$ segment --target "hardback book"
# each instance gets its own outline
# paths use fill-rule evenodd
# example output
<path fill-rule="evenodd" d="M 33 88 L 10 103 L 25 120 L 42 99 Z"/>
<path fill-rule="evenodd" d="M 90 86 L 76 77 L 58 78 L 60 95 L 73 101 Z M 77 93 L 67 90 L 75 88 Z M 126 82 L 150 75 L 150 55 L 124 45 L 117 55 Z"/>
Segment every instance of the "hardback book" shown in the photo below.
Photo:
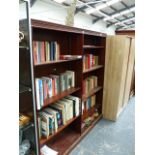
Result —
<path fill-rule="evenodd" d="M 33 41 L 33 52 L 34 64 L 37 64 L 38 63 L 37 52 L 37 41 Z"/>
<path fill-rule="evenodd" d="M 43 83 L 42 79 L 38 78 L 36 78 L 35 81 L 36 89 L 36 93 L 37 107 L 38 110 L 42 108 L 40 107 L 42 107 L 44 103 L 44 99 L 43 88 Z"/>
<path fill-rule="evenodd" d="M 46 62 L 49 61 L 50 61 L 50 43 L 47 41 L 45 41 L 45 48 L 46 58 Z"/>
<path fill-rule="evenodd" d="M 73 102 L 70 100 L 66 98 L 64 98 L 61 100 L 66 102 L 64 103 L 68 105 L 68 116 L 69 114 L 68 118 L 69 117 L 68 119 L 72 119 L 73 117 Z"/>
<path fill-rule="evenodd" d="M 50 108 L 45 108 L 44 111 L 45 111 L 51 115 L 55 116 L 54 117 L 55 128 L 55 132 L 57 132 L 58 128 L 57 116 L 57 112 Z"/>
<path fill-rule="evenodd" d="M 45 42 L 43 41 L 41 41 L 41 50 L 40 48 L 41 52 L 41 62 L 45 62 Z"/>
<path fill-rule="evenodd" d="M 67 124 L 66 123 L 66 118 L 65 111 L 65 107 L 63 106 L 59 106 L 61 105 L 57 102 L 54 104 L 50 105 L 50 106 L 62 111 L 62 117 L 63 125 Z"/>
<path fill-rule="evenodd" d="M 77 59 L 81 59 L 82 57 L 82 55 L 60 55 L 60 59 L 63 60 L 68 60 Z"/>
<path fill-rule="evenodd" d="M 75 101 L 75 109 L 76 115 L 77 117 L 80 113 L 79 109 L 80 111 L 80 105 L 81 101 L 80 98 L 79 98 L 75 96 L 70 95 L 65 97 L 67 98 Z"/>
<path fill-rule="evenodd" d="M 50 108 L 57 113 L 57 119 L 58 125 L 59 127 L 63 125 L 62 114 L 62 110 L 60 110 L 50 105 L 49 104 L 49 108 Z"/>
<path fill-rule="evenodd" d="M 42 136 L 48 138 L 50 134 L 49 129 L 49 118 L 44 112 L 40 112 L 41 124 L 41 130 Z"/>
<path fill-rule="evenodd" d="M 42 117 L 38 116 L 38 126 L 39 136 L 39 140 L 42 136 L 42 134 L 41 129 L 42 131 L 41 122 L 41 118 Z"/>

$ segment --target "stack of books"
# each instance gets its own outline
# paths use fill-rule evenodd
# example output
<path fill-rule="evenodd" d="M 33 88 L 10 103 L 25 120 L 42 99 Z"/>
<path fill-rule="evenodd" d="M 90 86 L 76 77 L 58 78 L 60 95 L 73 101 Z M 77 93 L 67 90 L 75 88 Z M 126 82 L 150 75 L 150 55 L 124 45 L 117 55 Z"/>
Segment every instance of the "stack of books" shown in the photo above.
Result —
<path fill-rule="evenodd" d="M 97 88 L 98 83 L 97 85 L 98 81 L 98 77 L 96 76 L 89 76 L 91 77 L 87 77 L 83 82 L 83 95 L 85 95 L 89 94 L 90 90 L 91 92 L 96 86 Z"/>
<path fill-rule="evenodd" d="M 66 72 L 55 75 L 52 74 L 47 77 L 36 78 L 35 80 L 36 92 L 37 107 L 38 111 L 40 108 L 44 106 L 44 100 L 52 97 L 55 96 L 64 91 L 71 88 L 71 87 L 75 87 L 75 72 L 73 71 L 68 71 L 70 70 L 66 71 Z"/>
<path fill-rule="evenodd" d="M 98 56 L 91 54 L 87 54 L 83 56 L 83 69 L 84 71 L 98 65 Z"/>
<path fill-rule="evenodd" d="M 71 96 L 66 96 L 66 97 L 60 100 L 59 100 L 53 104 L 49 105 L 48 107 L 41 111 L 40 111 L 38 119 L 39 133 L 39 138 L 44 137 L 48 138 L 51 135 L 57 132 L 60 126 L 67 124 L 68 121 L 73 118 L 79 116 L 80 110 L 79 112 L 80 104 L 80 98 L 73 96 L 69 95 Z"/>
<path fill-rule="evenodd" d="M 34 60 L 34 64 L 37 64 L 46 62 L 55 60 L 59 60 L 60 54 L 60 48 L 59 44 L 55 41 L 50 42 L 46 41 L 33 41 L 33 50 Z"/>
<path fill-rule="evenodd" d="M 86 100 L 86 110 L 89 110 L 90 108 L 95 106 L 96 99 L 96 95 L 94 95 L 90 97 Z"/>

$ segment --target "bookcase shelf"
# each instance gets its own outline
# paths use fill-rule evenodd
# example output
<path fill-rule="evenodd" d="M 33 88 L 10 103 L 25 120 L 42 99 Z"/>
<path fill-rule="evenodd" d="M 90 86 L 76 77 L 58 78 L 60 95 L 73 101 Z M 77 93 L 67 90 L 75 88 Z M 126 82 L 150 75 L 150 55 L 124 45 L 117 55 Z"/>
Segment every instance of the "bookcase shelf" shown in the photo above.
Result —
<path fill-rule="evenodd" d="M 29 47 L 27 46 L 19 46 L 19 49 L 22 49 L 29 50 Z"/>
<path fill-rule="evenodd" d="M 73 110 L 74 116 L 73 118 L 68 115 L 63 118 L 69 121 L 64 125 L 59 127 L 55 133 L 51 135 L 47 138 L 44 138 L 38 139 L 38 145 L 39 151 L 43 145 L 47 145 L 51 148 L 58 152 L 59 155 L 69 154 L 69 153 L 76 145 L 93 127 L 102 116 L 101 111 L 99 105 L 102 105 L 103 89 L 104 66 L 105 50 L 105 46 L 106 34 L 100 33 L 93 31 L 61 25 L 57 24 L 33 19 L 32 21 L 32 37 L 33 45 L 32 49 L 34 49 L 33 54 L 34 61 L 33 66 L 34 70 L 33 79 L 35 82 L 41 80 L 42 80 L 42 90 L 46 93 L 43 96 L 44 101 L 39 102 L 35 102 L 36 105 L 41 105 L 43 104 L 36 104 L 44 102 L 43 105 L 40 110 L 36 110 L 36 115 L 40 120 L 37 120 L 37 125 L 36 136 L 40 137 L 40 125 L 42 115 L 48 108 L 56 108 L 56 111 L 63 117 L 66 112 L 62 112 L 65 106 Z M 92 122 L 90 126 L 84 129 L 81 128 L 83 121 L 82 106 L 83 102 L 86 102 L 89 96 L 92 101 L 92 114 L 94 114 L 93 111 L 98 112 L 98 117 Z M 57 86 L 52 86 L 57 90 L 61 89 L 74 80 L 75 84 L 71 88 L 60 93 L 55 96 L 48 98 L 49 94 L 47 95 L 49 92 L 50 87 L 46 91 L 46 82 L 50 80 L 55 80 Z M 96 87 L 90 91 L 87 95 L 83 95 L 83 82 L 88 79 L 88 80 L 94 80 L 94 84 L 91 88 Z M 35 95 L 35 100 L 37 101 L 40 91 L 38 91 L 40 87 L 40 83 L 34 83 Z M 68 100 L 67 102 L 68 97 L 74 97 L 75 100 L 72 100 L 71 106 L 74 107 L 74 110 L 68 106 L 70 104 Z M 79 114 L 75 115 L 75 109 L 76 102 L 79 103 Z M 66 78 L 64 72 L 69 71 L 73 73 Z M 69 103 L 67 106 L 62 101 Z M 84 61 L 84 56 L 87 60 L 88 57 L 88 61 Z M 63 83 L 67 78 L 68 82 Z M 47 113 L 44 113 L 45 117 L 47 116 Z M 71 77 L 74 73 L 74 78 Z M 56 45 L 52 46 L 54 42 Z M 36 63 L 38 62 L 44 62 L 42 63 Z M 84 68 L 90 68 L 85 70 Z M 70 117 L 72 119 L 66 119 Z M 55 60 L 59 58 L 60 60 Z M 40 53 L 44 53 L 43 55 Z M 56 101 L 61 100 L 58 102 Z"/>
<path fill-rule="evenodd" d="M 72 58 L 74 59 L 64 60 L 59 60 L 51 61 L 40 63 L 34 65 L 35 67 L 40 66 L 52 64 L 62 63 L 67 62 L 74 61 L 82 59 L 83 58 Z"/>
<path fill-rule="evenodd" d="M 80 88 L 76 88 L 72 87 L 72 88 L 66 90 L 60 93 L 59 94 L 48 99 L 45 99 L 44 101 L 44 105 L 41 110 L 46 107 L 55 102 L 58 100 L 62 99 L 62 98 L 71 94 L 79 90 L 80 90 Z"/>
<path fill-rule="evenodd" d="M 90 68 L 83 71 L 83 73 L 86 73 L 97 70 L 98 69 L 103 68 L 103 65 L 97 65 L 99 66 L 95 66 Z"/>
<path fill-rule="evenodd" d="M 48 142 L 49 141 L 55 136 L 58 134 L 64 129 L 68 126 L 80 116 L 76 116 L 78 117 L 75 117 L 69 120 L 69 122 L 68 120 L 66 124 L 58 128 L 58 131 L 51 135 L 47 138 L 41 138 L 40 140 L 40 144 L 41 146 Z"/>
<path fill-rule="evenodd" d="M 82 134 L 84 134 L 90 131 L 91 128 L 103 117 L 101 113 L 97 118 L 93 119 L 95 120 L 90 124 L 91 125 L 87 127 L 83 127 L 82 130 Z"/>
<path fill-rule="evenodd" d="M 82 101 L 84 101 L 84 103 L 87 99 L 89 97 L 93 95 L 102 89 L 102 88 L 103 87 L 99 86 L 89 92 L 87 95 L 83 95 L 82 97 Z"/>
<path fill-rule="evenodd" d="M 32 90 L 31 88 L 23 85 L 20 85 L 19 88 L 19 93 L 24 93 L 28 91 L 29 92 L 33 91 Z"/>
<path fill-rule="evenodd" d="M 90 45 L 83 45 L 83 48 L 86 49 L 100 49 L 104 48 L 104 46 L 100 46 Z"/>

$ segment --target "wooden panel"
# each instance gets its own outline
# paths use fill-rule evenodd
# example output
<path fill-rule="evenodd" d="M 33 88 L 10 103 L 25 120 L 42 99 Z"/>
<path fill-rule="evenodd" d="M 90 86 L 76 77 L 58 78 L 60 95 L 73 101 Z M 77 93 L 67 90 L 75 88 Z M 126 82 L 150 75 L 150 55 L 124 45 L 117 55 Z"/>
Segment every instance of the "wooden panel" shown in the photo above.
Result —
<path fill-rule="evenodd" d="M 128 66 L 127 71 L 125 84 L 124 95 L 123 103 L 122 107 L 124 107 L 128 102 L 130 94 L 131 83 L 132 81 L 132 77 L 134 66 L 135 51 L 135 40 L 133 39 L 131 39 L 130 54 L 129 52 Z"/>
<path fill-rule="evenodd" d="M 118 30 L 120 31 L 116 31 L 116 35 L 124 35 L 135 36 L 135 30 Z"/>
<path fill-rule="evenodd" d="M 120 109 L 122 104 L 124 88 L 126 73 L 128 58 L 130 42 L 130 38 L 128 38 L 125 36 L 109 36 L 108 38 L 107 36 L 106 51 L 105 68 L 104 85 L 103 96 L 104 94 L 103 101 L 103 110 L 102 110 L 104 118 L 106 118 L 112 120 L 116 120 L 117 116 L 117 113 Z"/>

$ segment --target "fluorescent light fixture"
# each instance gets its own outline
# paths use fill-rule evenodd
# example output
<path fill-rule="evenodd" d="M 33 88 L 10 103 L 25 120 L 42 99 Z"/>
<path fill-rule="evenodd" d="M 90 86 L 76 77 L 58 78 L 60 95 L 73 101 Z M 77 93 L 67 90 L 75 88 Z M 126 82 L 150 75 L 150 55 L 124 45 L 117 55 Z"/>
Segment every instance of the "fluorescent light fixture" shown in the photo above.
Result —
<path fill-rule="evenodd" d="M 112 0 L 105 3 L 109 6 L 114 4 L 122 0 Z"/>
<path fill-rule="evenodd" d="M 58 3 L 62 3 L 66 0 L 53 0 Z"/>
<path fill-rule="evenodd" d="M 128 19 L 127 19 L 123 21 L 115 23 L 114 25 L 118 25 L 123 24 L 126 22 L 131 21 L 135 19 L 135 17 L 132 18 Z"/>
<path fill-rule="evenodd" d="M 107 7 L 108 5 L 106 3 L 101 5 L 96 6 L 96 9 L 99 10 Z"/>
<path fill-rule="evenodd" d="M 99 5 L 96 6 L 96 10 L 99 10 L 105 8 L 118 2 L 122 0 L 112 0 L 110 1 L 109 1 L 103 4 Z"/>
<path fill-rule="evenodd" d="M 114 19 L 114 17 L 110 16 L 111 17 L 107 17 L 103 19 L 105 21 Z"/>
<path fill-rule="evenodd" d="M 98 10 L 95 9 L 93 8 L 90 9 L 87 9 L 86 12 L 86 14 L 90 14 Z"/>
<path fill-rule="evenodd" d="M 115 18 L 121 15 L 122 14 L 119 13 L 112 15 L 113 18 Z"/>
<path fill-rule="evenodd" d="M 134 6 L 133 8 L 129 9 L 126 10 L 119 13 L 117 13 L 111 16 L 111 19 L 110 17 L 104 18 L 104 21 L 113 19 L 114 18 L 119 17 L 119 16 L 127 14 L 135 10 Z"/>

